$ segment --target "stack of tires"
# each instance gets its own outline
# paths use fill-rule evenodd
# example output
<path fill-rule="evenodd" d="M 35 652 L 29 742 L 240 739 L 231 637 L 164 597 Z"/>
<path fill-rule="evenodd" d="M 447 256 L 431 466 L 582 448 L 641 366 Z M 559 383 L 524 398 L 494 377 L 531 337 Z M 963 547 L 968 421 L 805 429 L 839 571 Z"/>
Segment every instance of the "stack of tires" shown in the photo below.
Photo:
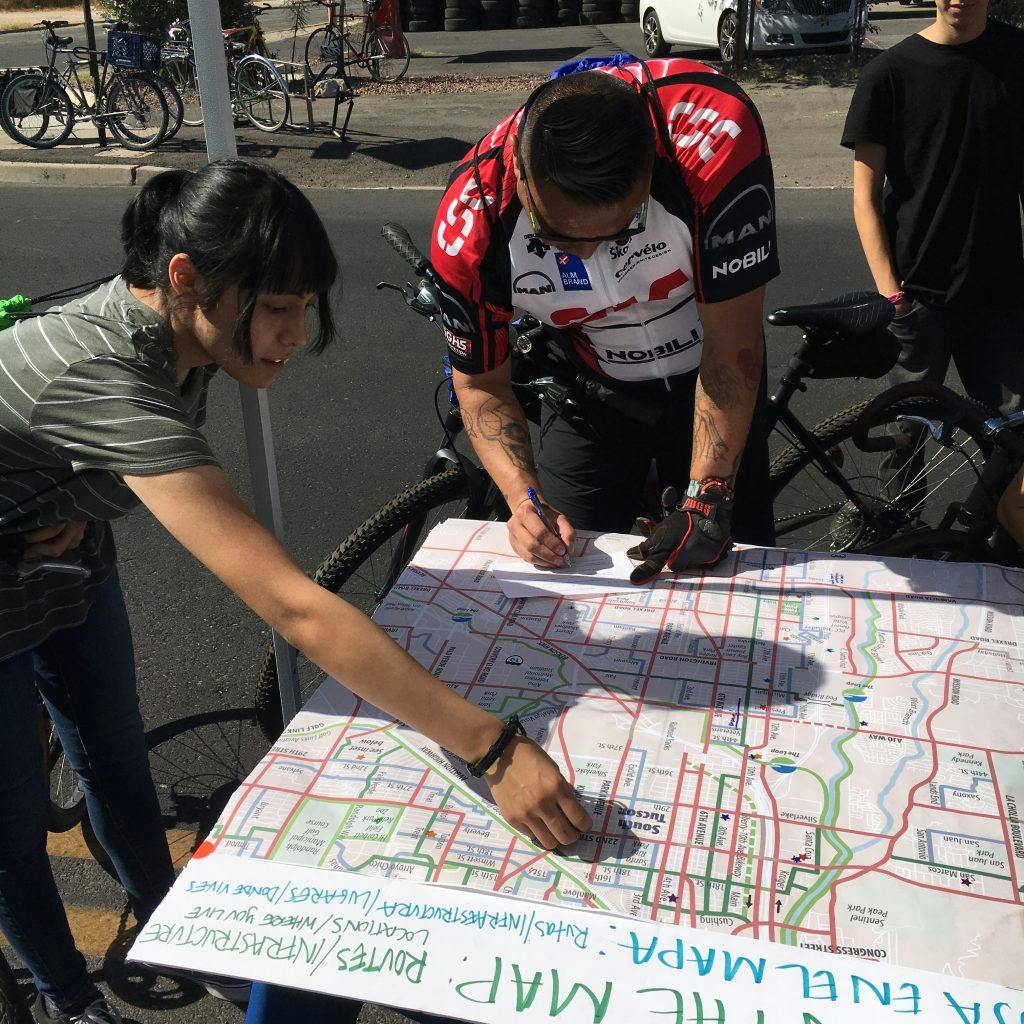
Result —
<path fill-rule="evenodd" d="M 577 25 L 580 23 L 580 0 L 557 0 L 558 5 L 557 12 L 557 23 L 562 26 Z"/>
<path fill-rule="evenodd" d="M 444 16 L 443 0 L 405 0 L 400 9 L 404 25 L 408 31 L 412 32 L 440 30 L 443 26 Z"/>
<path fill-rule="evenodd" d="M 520 28 L 528 28 L 547 27 L 556 24 L 558 17 L 560 4 L 566 0 L 516 0 L 516 8 L 515 27 Z"/>
<path fill-rule="evenodd" d="M 514 0 L 481 0 L 480 27 L 484 29 L 505 29 L 511 25 L 515 14 Z"/>
<path fill-rule="evenodd" d="M 445 31 L 464 31 L 477 29 L 480 25 L 481 11 L 480 0 L 444 0 L 445 4 L 444 15 L 444 25 Z"/>
<path fill-rule="evenodd" d="M 622 0 L 582 0 L 580 18 L 581 24 L 605 24 L 619 21 L 619 5 Z"/>
<path fill-rule="evenodd" d="M 637 21 L 639 16 L 639 0 L 620 0 L 619 12 L 620 16 L 620 21 L 624 23 L 632 23 Z"/>

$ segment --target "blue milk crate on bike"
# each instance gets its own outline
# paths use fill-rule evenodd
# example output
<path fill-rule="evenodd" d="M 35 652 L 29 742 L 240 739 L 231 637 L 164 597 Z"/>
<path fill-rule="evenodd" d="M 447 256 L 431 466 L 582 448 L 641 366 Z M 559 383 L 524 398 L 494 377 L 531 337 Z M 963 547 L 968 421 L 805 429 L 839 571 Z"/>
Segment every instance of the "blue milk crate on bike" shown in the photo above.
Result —
<path fill-rule="evenodd" d="M 108 59 L 110 64 L 117 67 L 149 71 L 158 71 L 161 66 L 161 41 L 158 37 L 148 36 L 137 33 L 114 30 L 108 33 Z"/>

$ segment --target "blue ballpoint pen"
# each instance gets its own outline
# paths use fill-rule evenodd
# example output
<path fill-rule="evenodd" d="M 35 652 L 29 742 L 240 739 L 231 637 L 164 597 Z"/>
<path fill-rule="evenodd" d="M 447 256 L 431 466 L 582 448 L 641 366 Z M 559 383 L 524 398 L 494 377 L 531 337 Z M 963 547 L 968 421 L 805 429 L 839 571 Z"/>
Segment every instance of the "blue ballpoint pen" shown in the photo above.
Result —
<path fill-rule="evenodd" d="M 537 514 L 546 528 L 557 537 L 560 536 L 557 530 L 550 522 L 544 510 L 541 502 L 536 491 L 532 487 L 528 487 L 527 494 Z M 571 568 L 575 565 L 567 550 L 563 555 L 565 566 Z"/>

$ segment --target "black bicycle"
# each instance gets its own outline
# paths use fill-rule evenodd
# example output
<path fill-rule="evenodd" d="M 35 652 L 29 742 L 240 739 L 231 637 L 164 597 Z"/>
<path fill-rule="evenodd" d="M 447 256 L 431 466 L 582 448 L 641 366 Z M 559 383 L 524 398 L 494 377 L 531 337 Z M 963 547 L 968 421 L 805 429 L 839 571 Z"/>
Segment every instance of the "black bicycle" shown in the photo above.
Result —
<path fill-rule="evenodd" d="M 876 293 L 860 292 L 822 303 L 776 310 L 766 318 L 774 327 L 799 326 L 804 336 L 768 402 L 773 451 L 768 498 L 774 505 L 777 543 L 790 548 L 826 551 L 883 550 L 899 538 L 943 529 L 949 509 L 976 484 L 974 466 L 984 465 L 993 445 L 976 418 L 960 418 L 948 426 L 949 439 L 964 455 L 952 460 L 950 448 L 936 444 L 929 430 L 907 430 L 908 416 L 919 424 L 943 419 L 949 408 L 948 394 L 919 389 L 894 389 L 838 412 L 809 430 L 789 406 L 796 392 L 806 390 L 808 380 L 863 376 L 880 378 L 894 364 L 899 345 L 887 329 L 892 316 L 892 304 Z M 312 578 L 370 615 L 387 594 L 430 529 L 448 517 L 502 520 L 510 514 L 500 493 L 478 462 L 456 446 L 463 427 L 447 363 L 434 397 L 443 440 L 425 466 L 422 476 L 363 522 L 319 565 Z M 548 362 L 549 329 L 527 316 L 514 321 L 513 378 L 527 415 L 536 422 L 540 406 L 585 419 L 593 402 L 605 403 L 624 416 L 644 423 L 650 415 L 647 405 L 588 376 L 567 374 L 564 365 Z M 415 272 L 418 284 L 401 286 L 382 282 L 378 287 L 399 292 L 412 311 L 440 326 L 436 273 L 402 227 L 388 223 L 383 235 Z M 268 738 L 275 739 L 282 729 L 276 660 L 269 649 L 260 668 L 255 700 L 257 716 Z M 303 702 L 312 694 L 323 674 L 297 654 L 296 668 Z M 442 415 L 437 399 L 447 387 L 448 407 Z"/>
<path fill-rule="evenodd" d="M 60 21 L 41 21 L 49 63 L 43 71 L 17 75 L 9 80 L 0 97 L 0 124 L 9 136 L 18 143 L 37 149 L 50 149 L 66 141 L 77 123 L 87 121 L 104 125 L 122 146 L 132 150 L 149 150 L 158 146 L 167 135 L 170 114 L 161 85 L 148 72 L 117 67 L 110 64 L 104 51 L 79 46 L 69 47 L 74 38 L 58 36 L 55 30 L 68 24 Z M 92 83 L 83 81 L 80 73 L 94 58 L 100 71 L 96 94 L 91 93 Z M 57 54 L 68 54 L 65 69 L 58 72 L 56 65 Z"/>

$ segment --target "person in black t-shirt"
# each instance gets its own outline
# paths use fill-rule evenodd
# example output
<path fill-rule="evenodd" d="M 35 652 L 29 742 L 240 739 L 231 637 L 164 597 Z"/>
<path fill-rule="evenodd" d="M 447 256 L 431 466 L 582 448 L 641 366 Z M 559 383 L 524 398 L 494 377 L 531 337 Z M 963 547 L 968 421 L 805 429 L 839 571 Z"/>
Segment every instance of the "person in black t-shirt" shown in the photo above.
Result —
<path fill-rule="evenodd" d="M 876 287 L 896 305 L 892 330 L 903 343 L 892 381 L 942 381 L 952 359 L 970 396 L 1005 413 L 1020 407 L 1024 386 L 1024 255 L 1020 205 L 1024 165 L 1024 31 L 987 19 L 988 0 L 937 0 L 935 22 L 881 54 L 862 73 L 848 115 L 841 145 L 854 150 L 854 213 L 859 235 Z"/>

